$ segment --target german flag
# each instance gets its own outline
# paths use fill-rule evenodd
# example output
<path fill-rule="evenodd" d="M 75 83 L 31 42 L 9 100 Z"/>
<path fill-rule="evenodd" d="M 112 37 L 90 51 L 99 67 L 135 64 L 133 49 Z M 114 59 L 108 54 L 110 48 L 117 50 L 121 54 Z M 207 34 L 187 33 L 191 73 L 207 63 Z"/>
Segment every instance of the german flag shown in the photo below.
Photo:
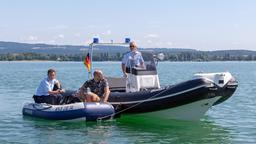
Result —
<path fill-rule="evenodd" d="M 86 56 L 84 59 L 84 64 L 86 67 L 89 72 L 90 70 L 90 65 L 91 67 L 90 60 L 90 54 L 88 52 Z"/>

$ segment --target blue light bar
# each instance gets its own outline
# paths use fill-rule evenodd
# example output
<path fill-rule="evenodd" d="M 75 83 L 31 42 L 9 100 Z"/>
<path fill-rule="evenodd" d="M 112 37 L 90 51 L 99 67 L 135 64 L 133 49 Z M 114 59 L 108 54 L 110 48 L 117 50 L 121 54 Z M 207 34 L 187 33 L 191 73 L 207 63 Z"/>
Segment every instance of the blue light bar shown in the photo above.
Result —
<path fill-rule="evenodd" d="M 125 43 L 130 43 L 130 38 L 125 38 Z"/>
<path fill-rule="evenodd" d="M 99 43 L 99 38 L 93 38 L 93 43 Z"/>

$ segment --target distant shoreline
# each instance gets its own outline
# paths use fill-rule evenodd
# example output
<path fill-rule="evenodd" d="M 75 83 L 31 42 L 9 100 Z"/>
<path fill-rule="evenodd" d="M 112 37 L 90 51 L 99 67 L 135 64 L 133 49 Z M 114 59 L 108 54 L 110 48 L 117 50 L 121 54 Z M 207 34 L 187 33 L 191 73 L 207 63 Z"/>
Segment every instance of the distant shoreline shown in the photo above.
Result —
<path fill-rule="evenodd" d="M 256 61 L 256 54 L 251 54 L 243 55 L 239 53 L 232 54 L 227 52 L 223 53 L 218 53 L 188 52 L 164 52 L 166 51 L 162 52 L 165 56 L 163 61 L 171 61 L 176 62 L 174 61 L 181 62 L 188 61 L 198 62 L 205 61 L 203 62 L 212 61 Z M 77 61 L 75 62 L 83 61 L 85 57 L 85 54 L 75 54 L 77 55 L 69 54 L 52 54 L 30 53 L 9 53 L 7 54 L 0 54 L 0 61 Z M 97 52 L 98 53 L 94 53 L 93 58 L 94 61 L 121 61 L 123 57 L 121 53 L 117 53 L 113 52 L 109 53 Z"/>
<path fill-rule="evenodd" d="M 59 45 L 37 44 L 32 44 L 12 42 L 6 42 L 0 41 L 0 61 L 24 61 L 22 60 L 29 61 L 83 61 L 85 56 L 88 51 L 88 46 Z M 154 54 L 162 53 L 165 55 L 164 60 L 167 61 L 176 61 L 180 62 L 187 61 L 248 61 L 256 61 L 256 51 L 248 50 L 224 50 L 206 51 L 202 51 L 194 49 L 178 48 L 139 48 L 140 51 L 150 51 Z M 95 48 L 93 54 L 93 61 L 121 61 L 124 53 L 130 50 L 126 47 L 118 46 L 100 46 Z"/>

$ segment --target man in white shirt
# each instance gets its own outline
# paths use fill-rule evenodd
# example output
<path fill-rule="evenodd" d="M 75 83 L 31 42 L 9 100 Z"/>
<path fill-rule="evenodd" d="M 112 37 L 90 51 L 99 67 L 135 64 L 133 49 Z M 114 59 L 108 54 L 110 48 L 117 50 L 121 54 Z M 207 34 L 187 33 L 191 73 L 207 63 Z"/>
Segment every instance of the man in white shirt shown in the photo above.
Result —
<path fill-rule="evenodd" d="M 141 54 L 137 49 L 137 47 L 135 43 L 136 42 L 130 42 L 130 52 L 127 53 L 123 56 L 122 63 L 121 65 L 124 76 L 125 77 L 127 77 L 127 71 L 126 71 L 127 69 L 136 68 L 145 68 L 144 62 L 143 58 Z"/>
<path fill-rule="evenodd" d="M 47 73 L 47 77 L 43 78 L 40 83 L 36 90 L 35 95 L 33 97 L 35 102 L 38 103 L 43 103 L 52 104 L 54 105 L 59 104 L 61 97 L 61 93 L 64 93 L 64 90 L 61 89 L 60 83 L 56 78 L 56 71 L 53 69 L 49 69 Z"/>

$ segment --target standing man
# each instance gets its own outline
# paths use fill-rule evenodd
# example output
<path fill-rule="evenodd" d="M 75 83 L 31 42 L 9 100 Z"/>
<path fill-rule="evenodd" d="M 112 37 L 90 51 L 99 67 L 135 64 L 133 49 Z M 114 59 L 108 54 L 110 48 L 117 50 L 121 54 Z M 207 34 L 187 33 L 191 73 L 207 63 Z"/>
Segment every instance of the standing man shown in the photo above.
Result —
<path fill-rule="evenodd" d="M 85 82 L 79 90 L 77 91 L 76 96 L 82 99 L 87 102 L 100 102 L 98 101 L 106 102 L 108 101 L 109 93 L 110 95 L 109 85 L 107 81 L 103 76 L 103 75 L 102 71 L 98 70 L 95 70 L 93 74 L 94 77 L 91 79 Z"/>
<path fill-rule="evenodd" d="M 61 97 L 61 93 L 64 93 L 64 90 L 61 90 L 61 86 L 59 81 L 56 78 L 56 71 L 53 69 L 49 69 L 47 73 L 47 77 L 43 78 L 40 83 L 36 90 L 36 92 L 34 96 L 33 97 L 35 102 L 38 103 L 45 103 L 55 105 L 59 104 Z"/>
<path fill-rule="evenodd" d="M 132 43 L 131 41 L 129 46 L 130 48 L 130 52 L 127 53 L 123 56 L 122 63 L 121 65 L 124 76 L 125 77 L 127 78 L 127 69 L 134 68 L 145 68 L 144 62 L 143 58 L 141 54 L 137 49 L 137 47 L 134 41 Z"/>

